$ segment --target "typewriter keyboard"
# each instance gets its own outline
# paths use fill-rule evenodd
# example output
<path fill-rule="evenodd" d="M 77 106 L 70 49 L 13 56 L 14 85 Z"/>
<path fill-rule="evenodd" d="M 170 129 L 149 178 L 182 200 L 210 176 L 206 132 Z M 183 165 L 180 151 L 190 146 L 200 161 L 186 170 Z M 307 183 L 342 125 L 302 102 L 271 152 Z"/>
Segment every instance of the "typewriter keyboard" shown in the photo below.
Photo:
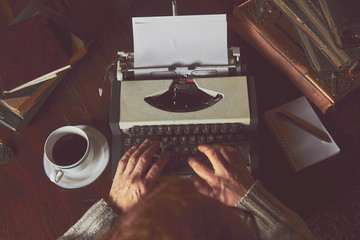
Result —
<path fill-rule="evenodd" d="M 229 145 L 240 150 L 244 161 L 247 166 L 250 166 L 250 147 L 248 130 L 240 124 L 230 123 L 224 124 L 210 124 L 176 125 L 152 126 L 142 126 L 130 128 L 123 132 L 122 146 L 123 154 L 134 145 L 139 146 L 146 138 L 160 141 L 160 148 L 152 160 L 152 163 L 156 161 L 162 152 L 166 149 L 170 150 L 171 156 L 169 161 L 165 167 L 162 174 L 165 175 L 169 175 L 174 174 L 183 175 L 194 174 L 193 170 L 188 165 L 187 160 L 189 156 L 196 156 L 206 165 L 210 168 L 212 168 L 210 163 L 206 156 L 199 151 L 198 152 L 197 146 L 203 144 L 212 144 Z"/>

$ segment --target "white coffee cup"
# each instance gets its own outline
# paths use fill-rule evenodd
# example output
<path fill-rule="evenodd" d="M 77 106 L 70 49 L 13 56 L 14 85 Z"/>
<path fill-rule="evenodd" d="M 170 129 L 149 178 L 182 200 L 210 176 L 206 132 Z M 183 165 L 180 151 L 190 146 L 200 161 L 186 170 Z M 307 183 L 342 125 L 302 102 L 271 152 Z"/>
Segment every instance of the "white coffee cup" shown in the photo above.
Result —
<path fill-rule="evenodd" d="M 57 183 L 62 180 L 65 175 L 74 176 L 82 170 L 88 166 L 92 159 L 94 150 L 92 145 L 86 132 L 79 128 L 74 126 L 64 126 L 53 131 L 48 137 L 45 142 L 44 147 L 44 161 L 47 161 L 49 163 L 51 170 L 49 177 L 52 182 Z M 60 155 L 54 151 L 59 151 L 59 149 L 62 150 Z M 76 154 L 72 155 L 72 151 L 70 150 L 75 150 Z M 66 157 L 67 155 L 67 159 L 60 159 Z"/>

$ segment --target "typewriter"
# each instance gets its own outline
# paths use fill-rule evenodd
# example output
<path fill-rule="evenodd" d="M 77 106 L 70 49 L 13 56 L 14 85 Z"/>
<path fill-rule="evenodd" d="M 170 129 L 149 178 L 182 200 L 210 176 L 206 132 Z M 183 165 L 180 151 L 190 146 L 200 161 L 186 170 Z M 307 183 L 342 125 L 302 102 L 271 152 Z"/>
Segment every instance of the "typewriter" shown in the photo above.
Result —
<path fill-rule="evenodd" d="M 160 148 L 151 161 L 156 161 L 163 151 L 170 150 L 170 159 L 163 171 L 162 175 L 190 175 L 194 173 L 187 163 L 188 156 L 196 156 L 211 169 L 211 164 L 204 154 L 198 151 L 197 146 L 201 144 L 214 144 L 229 145 L 239 149 L 246 164 L 255 176 L 258 169 L 258 158 L 256 146 L 256 133 L 258 121 L 254 78 L 245 75 L 245 65 L 241 63 L 239 47 L 232 47 L 227 49 L 228 64 L 216 66 L 199 65 L 193 64 L 186 66 L 173 64 L 169 66 L 138 68 L 134 67 L 134 52 L 117 52 L 116 70 L 110 73 L 111 91 L 110 124 L 112 135 L 112 170 L 114 176 L 119 160 L 126 151 L 134 145 L 139 146 L 146 138 L 160 141 Z"/>

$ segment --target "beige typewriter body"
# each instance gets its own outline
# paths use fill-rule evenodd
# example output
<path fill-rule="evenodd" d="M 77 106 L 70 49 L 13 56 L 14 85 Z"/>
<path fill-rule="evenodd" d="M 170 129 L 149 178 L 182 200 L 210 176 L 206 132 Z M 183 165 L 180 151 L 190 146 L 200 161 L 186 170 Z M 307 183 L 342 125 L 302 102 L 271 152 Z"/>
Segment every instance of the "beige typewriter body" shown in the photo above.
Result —
<path fill-rule="evenodd" d="M 196 154 L 197 150 L 196 145 L 210 143 L 215 141 L 241 148 L 241 152 L 244 161 L 252 170 L 257 169 L 258 163 L 253 141 L 258 120 L 257 116 L 255 86 L 253 77 L 245 76 L 246 68 L 240 61 L 240 47 L 233 47 L 227 48 L 226 15 L 216 15 L 192 16 L 177 17 L 175 3 L 172 17 L 133 18 L 134 38 L 134 52 L 118 51 L 116 71 L 109 75 L 112 86 L 110 120 L 110 125 L 113 136 L 112 170 L 114 177 L 118 162 L 122 155 L 133 145 L 140 145 L 144 138 L 160 138 L 160 149 L 170 147 L 172 153 L 169 167 L 165 172 L 172 174 L 186 175 L 194 173 L 184 159 L 191 154 Z M 223 130 L 214 138 L 216 127 Z M 186 31 L 177 31 L 185 27 Z M 164 125 L 172 127 L 163 128 Z"/>
<path fill-rule="evenodd" d="M 138 80 L 122 81 L 120 105 L 120 129 L 128 129 L 135 126 L 154 125 L 200 124 L 205 123 L 241 123 L 245 125 L 250 125 L 250 114 L 248 93 L 247 80 L 246 76 L 234 76 L 230 77 L 193 78 L 200 90 L 212 95 L 219 93 L 223 95 L 223 98 L 215 104 L 204 109 L 191 112 L 171 112 L 159 109 L 145 102 L 144 98 L 157 93 L 166 91 L 172 83 L 173 79 L 165 80 Z"/>

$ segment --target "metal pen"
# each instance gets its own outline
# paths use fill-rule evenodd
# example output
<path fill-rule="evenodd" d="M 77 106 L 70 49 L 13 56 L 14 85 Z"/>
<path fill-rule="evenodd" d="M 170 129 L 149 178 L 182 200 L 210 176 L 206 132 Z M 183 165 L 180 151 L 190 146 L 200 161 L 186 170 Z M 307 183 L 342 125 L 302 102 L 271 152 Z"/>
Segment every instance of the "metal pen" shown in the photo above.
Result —
<path fill-rule="evenodd" d="M 323 141 L 330 143 L 331 141 L 330 137 L 325 132 L 321 130 L 309 123 L 303 120 L 292 114 L 288 113 L 280 112 L 276 112 L 277 117 L 284 120 L 301 129 L 314 136 Z"/>

